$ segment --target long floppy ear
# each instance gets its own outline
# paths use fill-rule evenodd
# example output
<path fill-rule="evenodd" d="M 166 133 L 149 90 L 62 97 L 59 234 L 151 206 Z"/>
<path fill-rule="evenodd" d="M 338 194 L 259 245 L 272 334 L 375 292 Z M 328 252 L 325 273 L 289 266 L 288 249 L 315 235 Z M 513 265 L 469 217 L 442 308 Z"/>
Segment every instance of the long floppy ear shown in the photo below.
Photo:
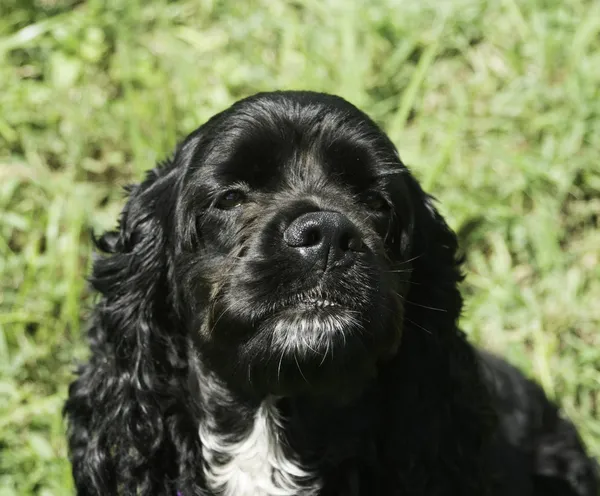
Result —
<path fill-rule="evenodd" d="M 408 299 L 409 301 L 407 311 L 420 320 L 430 321 L 432 315 L 436 315 L 436 324 L 450 330 L 454 328 L 462 308 L 462 298 L 457 285 L 464 279 L 461 270 L 462 259 L 457 256 L 458 246 L 457 237 L 435 207 L 435 199 L 423 191 L 420 185 L 412 175 L 407 174 L 404 178 L 407 185 L 414 216 L 413 221 L 410 259 L 412 259 L 413 270 L 411 280 L 415 283 L 410 287 Z M 422 305 L 437 309 L 438 314 L 420 311 L 424 308 L 417 305 Z M 419 311 L 412 307 L 411 303 L 418 306 Z"/>
<path fill-rule="evenodd" d="M 408 494 L 438 494 L 485 495 L 486 475 L 485 445 L 494 423 L 493 413 L 481 378 L 474 350 L 456 324 L 463 304 L 457 284 L 462 280 L 457 239 L 435 207 L 433 199 L 423 191 L 418 183 L 408 172 L 404 176 L 413 213 L 410 252 L 412 270 L 408 292 L 405 298 L 402 342 L 398 354 L 386 370 L 390 388 L 402 388 L 402 393 L 390 399 L 387 410 L 397 418 L 389 420 L 402 425 L 397 434 L 399 438 L 390 440 L 389 449 L 394 450 L 399 445 L 404 446 L 400 453 L 390 456 L 398 462 L 413 467 L 408 480 L 398 481 Z"/>
<path fill-rule="evenodd" d="M 78 493 L 83 495 L 130 494 L 175 494 L 175 480 L 183 465 L 190 465 L 199 454 L 199 446 L 194 445 L 193 424 L 186 416 L 187 365 L 185 333 L 173 311 L 169 281 L 171 263 L 168 232 L 172 221 L 178 174 L 176 164 L 171 161 L 149 172 L 142 183 L 131 188 L 129 198 L 122 213 L 118 230 L 106 233 L 97 240 L 97 247 L 106 254 L 95 260 L 90 284 L 102 297 L 95 307 L 88 335 L 91 349 L 91 358 L 78 370 L 78 378 L 71 384 L 65 408 L 73 473 Z"/>

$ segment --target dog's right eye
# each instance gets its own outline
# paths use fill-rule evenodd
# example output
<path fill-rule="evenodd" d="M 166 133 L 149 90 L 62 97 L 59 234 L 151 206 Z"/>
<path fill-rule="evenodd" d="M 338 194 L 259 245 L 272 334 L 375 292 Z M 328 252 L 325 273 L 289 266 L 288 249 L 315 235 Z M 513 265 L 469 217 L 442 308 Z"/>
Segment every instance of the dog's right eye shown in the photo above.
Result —
<path fill-rule="evenodd" d="M 237 190 L 228 190 L 222 194 L 216 203 L 216 207 L 223 210 L 228 210 L 237 207 L 242 204 L 246 197 L 243 191 Z"/>
<path fill-rule="evenodd" d="M 366 205 L 373 210 L 378 211 L 383 211 L 389 209 L 389 204 L 381 194 L 377 192 L 373 191 L 369 191 L 363 196 L 363 200 Z"/>

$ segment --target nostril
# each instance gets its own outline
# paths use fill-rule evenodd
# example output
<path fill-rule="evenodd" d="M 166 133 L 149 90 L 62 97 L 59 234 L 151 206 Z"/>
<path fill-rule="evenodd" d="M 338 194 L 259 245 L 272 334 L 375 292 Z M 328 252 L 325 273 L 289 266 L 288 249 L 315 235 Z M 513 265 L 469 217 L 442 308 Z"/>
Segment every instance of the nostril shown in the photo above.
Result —
<path fill-rule="evenodd" d="M 354 235 L 352 232 L 348 231 L 341 234 L 339 241 L 339 248 L 343 251 L 361 251 L 363 247 L 363 244 L 360 238 Z"/>
<path fill-rule="evenodd" d="M 349 241 L 348 244 L 348 249 L 354 251 L 363 251 L 364 247 L 364 244 L 360 238 L 355 236 L 351 236 Z"/>
<path fill-rule="evenodd" d="M 321 235 L 320 231 L 316 228 L 310 228 L 306 233 L 305 242 L 305 246 L 312 246 L 317 244 L 321 239 Z"/>
<path fill-rule="evenodd" d="M 321 228 L 314 220 L 301 217 L 290 224 L 290 225 L 283 234 L 284 240 L 288 246 L 297 248 L 304 247 L 312 247 L 320 244 L 323 240 L 324 234 Z"/>
<path fill-rule="evenodd" d="M 339 239 L 339 247 L 344 251 L 348 251 L 350 248 L 350 243 L 352 242 L 352 238 L 350 234 L 351 233 L 346 232 L 342 233 Z"/>

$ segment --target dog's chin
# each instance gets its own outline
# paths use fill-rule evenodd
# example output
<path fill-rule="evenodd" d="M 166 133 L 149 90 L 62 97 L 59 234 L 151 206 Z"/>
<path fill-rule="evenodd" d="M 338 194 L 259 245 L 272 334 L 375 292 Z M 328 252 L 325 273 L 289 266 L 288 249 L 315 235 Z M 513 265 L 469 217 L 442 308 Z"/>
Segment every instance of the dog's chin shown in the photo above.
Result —
<path fill-rule="evenodd" d="M 376 374 L 377 363 L 384 349 L 389 350 L 396 338 L 387 320 L 374 323 L 371 317 L 374 308 L 367 312 L 322 300 L 316 303 L 304 303 L 281 309 L 259 322 L 251 339 L 244 346 L 239 348 L 238 363 L 245 363 L 246 377 L 239 373 L 241 379 L 248 377 L 247 386 L 257 393 L 286 397 L 310 396 L 333 402 L 345 402 L 360 393 L 364 387 Z"/>
<path fill-rule="evenodd" d="M 271 306 L 263 314 L 256 310 L 253 319 L 245 318 L 242 312 L 217 309 L 215 313 L 219 318 L 214 322 L 206 322 L 204 329 L 211 329 L 211 333 L 201 333 L 208 339 L 200 343 L 199 349 L 203 349 L 206 361 L 212 369 L 225 379 L 230 386 L 247 395 L 260 398 L 269 395 L 284 397 L 309 396 L 336 403 L 343 403 L 359 394 L 375 375 L 379 360 L 396 350 L 400 337 L 400 331 L 396 317 L 401 315 L 401 309 L 392 312 L 393 303 L 372 298 L 366 300 L 380 304 L 354 304 L 322 296 L 317 299 L 304 299 Z"/>
<path fill-rule="evenodd" d="M 300 358 L 315 356 L 324 358 L 337 347 L 349 345 L 353 337 L 359 339 L 365 336 L 365 320 L 361 312 L 334 304 L 330 304 L 325 300 L 320 306 L 303 304 L 282 310 L 264 321 L 260 327 L 260 332 L 269 332 L 272 336 L 271 350 L 275 353 L 292 354 Z M 346 349 L 345 353 L 351 351 Z"/>
<path fill-rule="evenodd" d="M 283 310 L 264 323 L 260 331 L 271 335 L 271 347 L 268 353 L 268 362 L 277 365 L 277 370 L 271 369 L 265 379 L 269 394 L 283 396 L 292 396 L 305 395 L 336 399 L 345 398 L 352 392 L 356 393 L 359 385 L 374 376 L 377 356 L 377 351 L 371 335 L 365 331 L 365 320 L 360 312 L 335 305 L 312 306 L 308 305 L 301 305 L 295 308 Z"/>

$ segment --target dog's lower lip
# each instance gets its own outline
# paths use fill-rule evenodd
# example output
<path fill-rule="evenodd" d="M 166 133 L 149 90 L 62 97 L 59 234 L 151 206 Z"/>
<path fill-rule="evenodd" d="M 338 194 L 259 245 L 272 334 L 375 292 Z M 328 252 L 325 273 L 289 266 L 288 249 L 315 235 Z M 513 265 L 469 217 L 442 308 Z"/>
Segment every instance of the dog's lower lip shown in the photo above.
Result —
<path fill-rule="evenodd" d="M 280 306 L 283 308 L 299 308 L 324 309 L 343 308 L 344 306 L 340 302 L 330 299 L 326 298 L 308 297 L 302 297 L 300 298 L 295 298 L 285 302 Z"/>
<path fill-rule="evenodd" d="M 303 305 L 319 307 L 324 307 L 322 308 L 333 306 L 340 306 L 338 303 L 327 299 L 310 299 L 306 300 L 300 301 L 300 304 Z"/>

